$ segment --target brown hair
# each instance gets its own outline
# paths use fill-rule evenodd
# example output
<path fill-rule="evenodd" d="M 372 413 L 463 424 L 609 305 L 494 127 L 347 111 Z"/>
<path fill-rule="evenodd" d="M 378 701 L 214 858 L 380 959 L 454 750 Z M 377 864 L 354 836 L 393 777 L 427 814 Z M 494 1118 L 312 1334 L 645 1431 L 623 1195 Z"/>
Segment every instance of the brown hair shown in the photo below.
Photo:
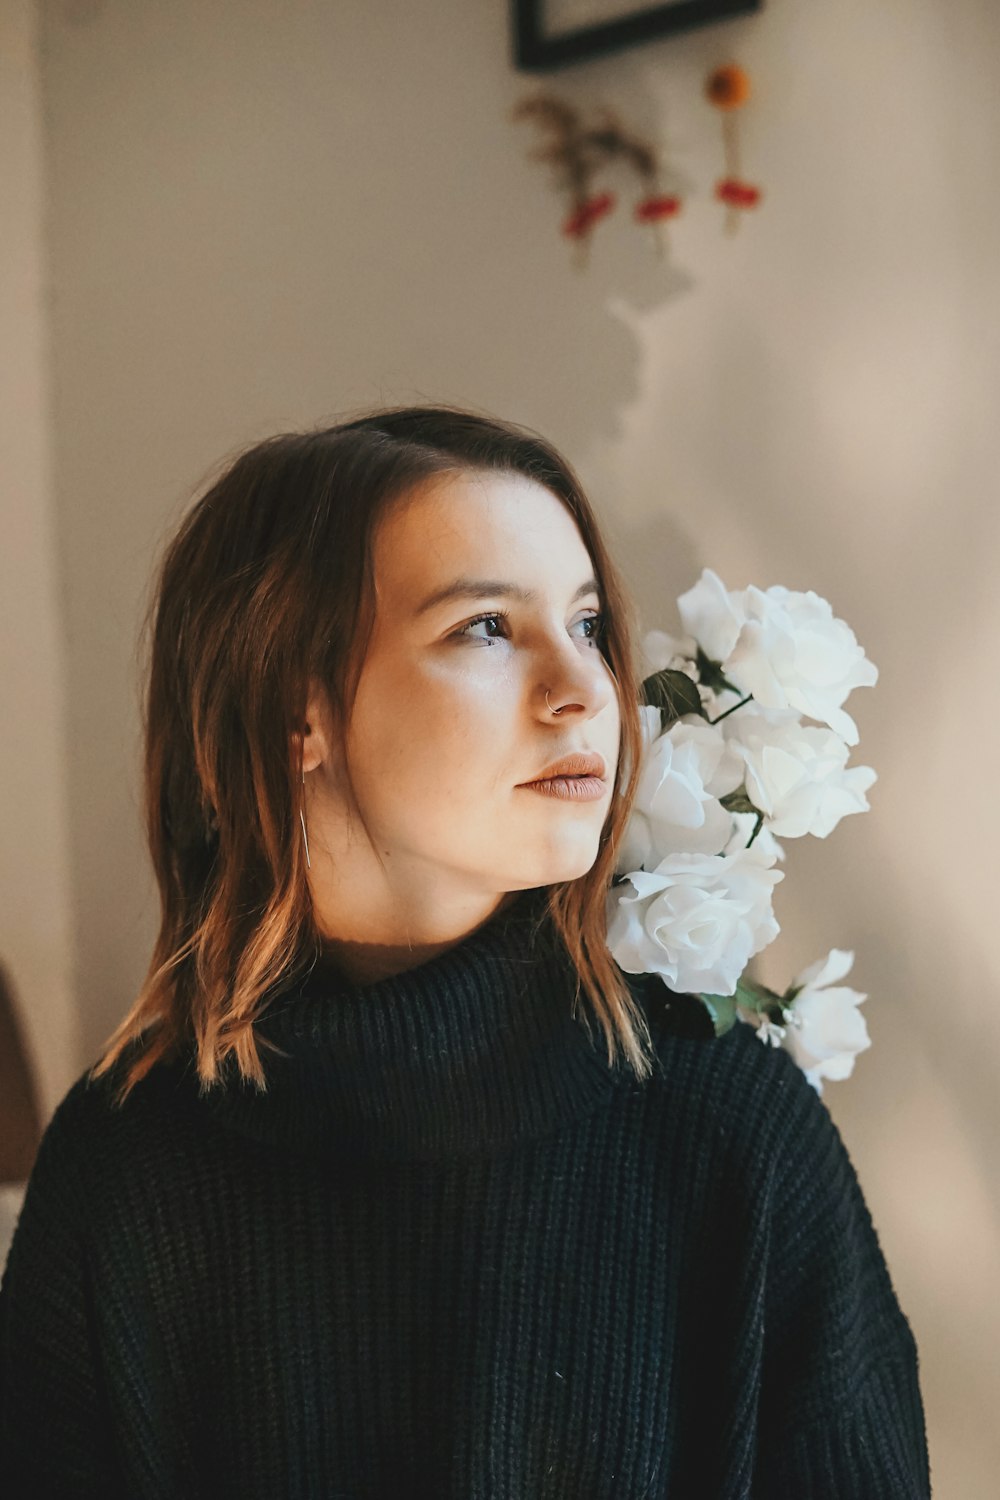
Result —
<path fill-rule="evenodd" d="M 651 1073 L 647 1024 L 606 944 L 606 901 L 619 844 L 633 804 L 642 746 L 633 607 L 577 476 L 554 447 L 530 429 L 464 408 L 442 405 L 377 409 L 332 426 L 272 436 L 239 453 L 183 518 L 159 565 L 142 635 L 151 637 L 144 703 L 144 818 L 161 904 L 160 929 L 140 992 L 88 1076 L 96 1079 L 121 1060 L 124 1078 L 114 1097 L 119 1105 L 156 1062 L 194 1044 L 202 1091 L 220 1080 L 220 1066 L 231 1052 L 242 1076 L 266 1088 L 258 1047 L 270 1045 L 253 1030 L 265 997 L 304 976 L 319 953 L 300 831 L 301 782 L 290 751 L 291 735 L 303 725 L 310 677 L 325 684 L 338 722 L 348 722 L 374 617 L 373 535 L 390 502 L 427 478 L 451 471 L 522 474 L 547 486 L 572 512 L 588 550 L 603 597 L 602 651 L 620 694 L 621 742 L 615 785 L 596 860 L 586 875 L 549 887 L 545 908 L 571 957 L 592 1012 L 604 1032 L 611 1066 L 619 1048 L 642 1080 Z"/>

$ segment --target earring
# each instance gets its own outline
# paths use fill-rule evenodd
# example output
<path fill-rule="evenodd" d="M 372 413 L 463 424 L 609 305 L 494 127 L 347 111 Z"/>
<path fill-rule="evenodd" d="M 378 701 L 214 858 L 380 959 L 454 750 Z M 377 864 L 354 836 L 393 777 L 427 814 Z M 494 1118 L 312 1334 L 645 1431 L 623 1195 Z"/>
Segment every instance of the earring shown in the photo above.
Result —
<path fill-rule="evenodd" d="M 300 820 L 301 824 L 306 857 L 307 867 L 311 869 L 311 864 L 303 807 L 300 805 Z M 301 779 L 304 790 L 304 766 L 301 771 Z"/>

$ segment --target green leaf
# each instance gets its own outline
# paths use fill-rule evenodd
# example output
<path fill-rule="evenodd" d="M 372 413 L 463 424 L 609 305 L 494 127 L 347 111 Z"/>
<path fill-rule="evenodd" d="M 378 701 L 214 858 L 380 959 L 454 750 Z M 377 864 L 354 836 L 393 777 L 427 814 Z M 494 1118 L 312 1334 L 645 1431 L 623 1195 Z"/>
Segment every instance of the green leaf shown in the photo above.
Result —
<path fill-rule="evenodd" d="M 736 813 L 753 813 L 759 816 L 759 809 L 753 804 L 744 787 L 725 795 L 719 799 L 722 807 L 729 811 Z"/>
<path fill-rule="evenodd" d="M 740 1002 L 738 993 L 730 996 L 702 994 L 699 997 L 709 1012 L 717 1036 L 721 1036 L 730 1030 L 737 1020 L 736 1008 Z"/>
<path fill-rule="evenodd" d="M 661 713 L 661 733 L 665 731 L 685 714 L 694 713 L 705 718 L 697 684 L 683 671 L 672 669 L 662 669 L 642 681 L 642 700 L 645 704 L 658 707 Z"/>
<path fill-rule="evenodd" d="M 725 1034 L 737 1021 L 737 1009 L 765 1015 L 773 1021 L 780 1022 L 782 1018 L 781 1001 L 774 991 L 756 981 L 742 977 L 737 983 L 735 993 L 729 997 L 703 993 L 699 997 L 709 1011 L 717 1036 Z"/>
<path fill-rule="evenodd" d="M 761 982 L 741 976 L 738 982 L 736 994 L 740 1005 L 745 1009 L 766 1013 L 772 1008 L 781 1004 L 781 999 L 775 992 Z"/>
<path fill-rule="evenodd" d="M 740 694 L 741 690 L 724 676 L 721 663 L 709 659 L 700 646 L 697 647 L 696 662 L 700 682 L 713 691 L 719 694 L 727 690 Z"/>
<path fill-rule="evenodd" d="M 753 813 L 756 817 L 755 827 L 745 847 L 751 847 L 760 832 L 764 822 L 764 814 L 752 803 L 744 786 L 720 798 L 720 805 L 727 810 L 736 813 Z"/>

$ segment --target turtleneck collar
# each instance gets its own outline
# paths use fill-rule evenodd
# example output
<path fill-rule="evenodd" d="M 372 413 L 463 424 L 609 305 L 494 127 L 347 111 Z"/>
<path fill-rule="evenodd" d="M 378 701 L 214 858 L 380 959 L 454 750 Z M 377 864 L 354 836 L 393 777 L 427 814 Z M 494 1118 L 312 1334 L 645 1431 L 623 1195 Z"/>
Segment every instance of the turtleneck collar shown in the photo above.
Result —
<path fill-rule="evenodd" d="M 526 891 L 462 940 L 418 966 L 371 983 L 354 984 L 324 958 L 297 985 L 269 1001 L 255 1031 L 288 1056 L 259 1047 L 268 1087 L 264 1093 L 229 1070 L 224 1090 L 214 1087 L 204 1098 L 228 1126 L 257 1140 L 308 1152 L 424 1159 L 496 1152 L 552 1130 L 609 1102 L 615 1092 L 636 1086 L 635 1075 L 622 1062 L 610 1069 L 601 1028 L 593 1021 L 594 1041 L 573 1011 L 577 973 L 545 910 L 546 887 Z"/>

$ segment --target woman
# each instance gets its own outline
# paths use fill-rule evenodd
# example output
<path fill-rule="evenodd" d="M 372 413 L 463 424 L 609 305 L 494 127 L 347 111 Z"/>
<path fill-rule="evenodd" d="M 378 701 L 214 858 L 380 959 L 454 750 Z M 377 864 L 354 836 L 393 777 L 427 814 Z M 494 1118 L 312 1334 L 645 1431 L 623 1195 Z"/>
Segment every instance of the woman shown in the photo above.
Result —
<path fill-rule="evenodd" d="M 378 410 L 330 428 L 272 438 L 238 455 L 190 511 L 166 553 L 156 589 L 145 728 L 147 833 L 162 899 L 162 924 L 143 989 L 99 1060 L 66 1095 L 42 1138 L 0 1292 L 0 1470 L 19 1496 L 480 1497 L 910 1500 L 930 1493 L 917 1355 L 851 1163 L 825 1106 L 786 1052 L 763 1047 L 745 1025 L 716 1040 L 699 1001 L 617 968 L 605 944 L 606 896 L 634 792 L 641 743 L 631 604 L 576 475 L 554 448 L 529 430 L 449 406 Z"/>

